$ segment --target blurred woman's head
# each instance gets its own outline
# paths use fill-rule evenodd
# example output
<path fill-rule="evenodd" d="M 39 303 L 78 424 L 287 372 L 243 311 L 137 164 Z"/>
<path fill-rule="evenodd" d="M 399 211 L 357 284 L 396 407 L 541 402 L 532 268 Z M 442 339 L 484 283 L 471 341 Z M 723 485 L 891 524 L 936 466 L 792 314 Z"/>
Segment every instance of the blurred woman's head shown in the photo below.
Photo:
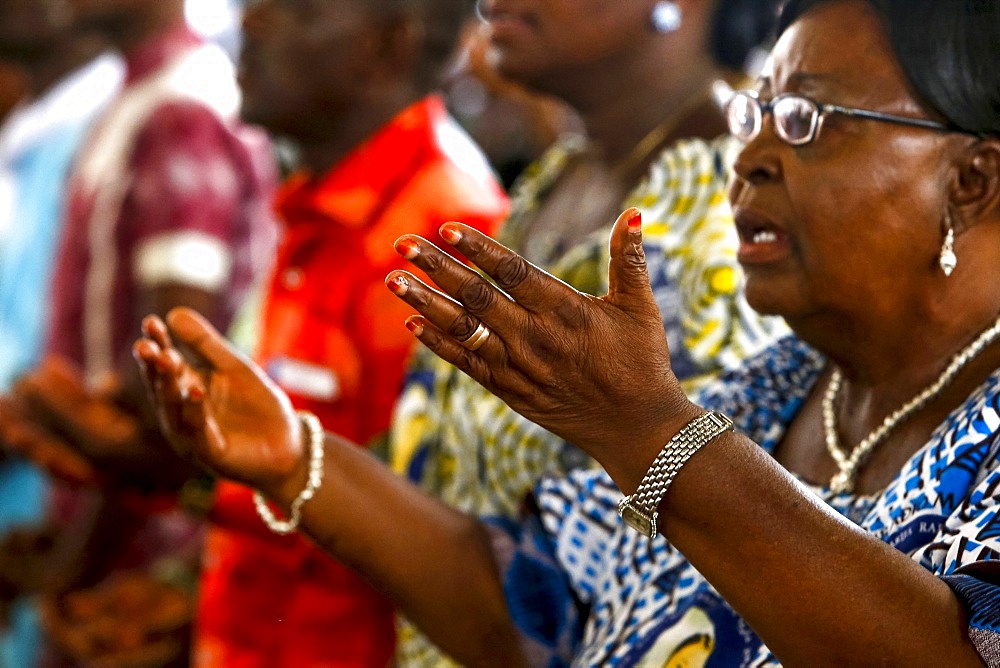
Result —
<path fill-rule="evenodd" d="M 779 0 L 540 0 L 480 0 L 480 12 L 489 25 L 499 71 L 509 78 L 542 92 L 560 92 L 560 83 L 568 79 L 586 79 L 591 68 L 602 64 L 625 63 L 631 58 L 651 59 L 663 68 L 694 66 L 700 59 L 733 70 L 741 70 L 750 52 L 772 33 Z"/>
<path fill-rule="evenodd" d="M 456 47 L 462 25 L 473 12 L 468 0 L 300 0 L 294 3 L 280 0 L 259 0 L 246 8 L 243 24 L 243 42 L 238 76 L 243 90 L 243 119 L 262 125 L 273 132 L 309 142 L 337 136 L 344 130 L 340 123 L 351 113 L 368 113 L 369 105 L 385 108 L 385 103 L 375 98 L 402 91 L 414 99 L 425 94 L 435 86 L 445 62 Z"/>

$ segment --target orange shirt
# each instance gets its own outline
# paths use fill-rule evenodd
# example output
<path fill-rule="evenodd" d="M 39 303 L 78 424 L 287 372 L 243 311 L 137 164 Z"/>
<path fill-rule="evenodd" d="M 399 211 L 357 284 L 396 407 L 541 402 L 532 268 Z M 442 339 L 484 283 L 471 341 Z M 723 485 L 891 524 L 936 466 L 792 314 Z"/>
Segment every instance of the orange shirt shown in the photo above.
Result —
<path fill-rule="evenodd" d="M 286 227 L 265 304 L 258 360 L 298 407 L 317 413 L 325 428 L 363 445 L 386 431 L 414 340 L 402 322 L 413 310 L 386 290 L 383 278 L 394 268 L 414 269 L 395 252 L 392 242 L 403 233 L 417 233 L 447 248 L 437 235 L 438 226 L 454 219 L 491 233 L 507 213 L 507 201 L 479 150 L 447 115 L 439 97 L 429 97 L 405 110 L 320 179 L 303 174 L 292 176 L 279 194 L 276 207 Z M 195 641 L 196 665 L 238 667 L 256 666 L 387 666 L 394 650 L 392 606 L 358 578 L 299 536 L 280 537 L 270 533 L 255 514 L 248 488 L 221 482 L 206 545 Z"/>

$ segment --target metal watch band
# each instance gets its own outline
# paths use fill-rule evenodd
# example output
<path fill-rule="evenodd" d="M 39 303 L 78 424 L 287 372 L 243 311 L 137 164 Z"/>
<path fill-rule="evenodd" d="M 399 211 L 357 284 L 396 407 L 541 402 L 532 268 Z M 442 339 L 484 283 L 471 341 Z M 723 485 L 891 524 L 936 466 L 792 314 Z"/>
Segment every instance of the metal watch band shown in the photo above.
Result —
<path fill-rule="evenodd" d="M 722 413 L 711 411 L 696 417 L 683 427 L 664 447 L 654 460 L 635 493 L 622 499 L 618 506 L 618 513 L 628 525 L 637 531 L 652 538 L 657 535 L 658 506 L 677 473 L 692 455 L 717 436 L 733 428 L 733 422 Z"/>

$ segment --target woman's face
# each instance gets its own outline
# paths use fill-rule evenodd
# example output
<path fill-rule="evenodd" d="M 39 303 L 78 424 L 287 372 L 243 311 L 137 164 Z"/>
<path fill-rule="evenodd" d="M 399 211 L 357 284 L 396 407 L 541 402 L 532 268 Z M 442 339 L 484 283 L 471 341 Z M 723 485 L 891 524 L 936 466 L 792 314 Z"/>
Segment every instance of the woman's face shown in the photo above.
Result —
<path fill-rule="evenodd" d="M 548 90 L 548 82 L 580 71 L 580 66 L 606 58 L 627 49 L 649 35 L 649 14 L 652 3 L 635 0 L 482 0 L 481 8 L 491 30 L 491 42 L 497 54 L 497 67 L 504 76 L 533 88 Z"/>
<path fill-rule="evenodd" d="M 942 239 L 951 150 L 969 140 L 959 135 L 829 114 L 814 142 L 795 148 L 776 138 L 769 114 L 760 135 L 747 144 L 736 163 L 737 178 L 731 193 L 740 239 L 740 260 L 747 273 L 747 299 L 759 311 L 784 315 L 794 327 L 798 319 L 820 314 L 880 313 L 888 317 L 902 309 L 915 309 L 932 293 L 933 282 L 945 280 L 936 263 Z M 798 93 L 824 103 L 926 119 L 929 114 L 915 101 L 875 13 L 861 0 L 828 2 L 807 13 L 780 37 L 760 84 L 761 101 L 785 93 Z"/>

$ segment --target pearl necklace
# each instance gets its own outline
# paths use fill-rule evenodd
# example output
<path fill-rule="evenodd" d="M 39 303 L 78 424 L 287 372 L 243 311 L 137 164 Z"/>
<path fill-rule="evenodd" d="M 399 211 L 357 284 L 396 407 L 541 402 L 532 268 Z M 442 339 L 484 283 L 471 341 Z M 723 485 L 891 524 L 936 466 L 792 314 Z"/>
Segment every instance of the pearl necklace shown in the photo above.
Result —
<path fill-rule="evenodd" d="M 839 441 L 836 415 L 834 405 L 842 383 L 842 376 L 839 369 L 833 370 L 822 401 L 823 417 L 827 450 L 838 465 L 839 471 L 831 480 L 830 488 L 835 493 L 853 492 L 858 468 L 871 451 L 884 440 L 897 425 L 936 398 L 958 373 L 988 345 L 1000 336 L 1000 318 L 990 328 L 984 331 L 970 344 L 954 356 L 948 366 L 934 382 L 884 419 L 881 425 L 871 432 L 849 453 L 845 453 Z"/>

